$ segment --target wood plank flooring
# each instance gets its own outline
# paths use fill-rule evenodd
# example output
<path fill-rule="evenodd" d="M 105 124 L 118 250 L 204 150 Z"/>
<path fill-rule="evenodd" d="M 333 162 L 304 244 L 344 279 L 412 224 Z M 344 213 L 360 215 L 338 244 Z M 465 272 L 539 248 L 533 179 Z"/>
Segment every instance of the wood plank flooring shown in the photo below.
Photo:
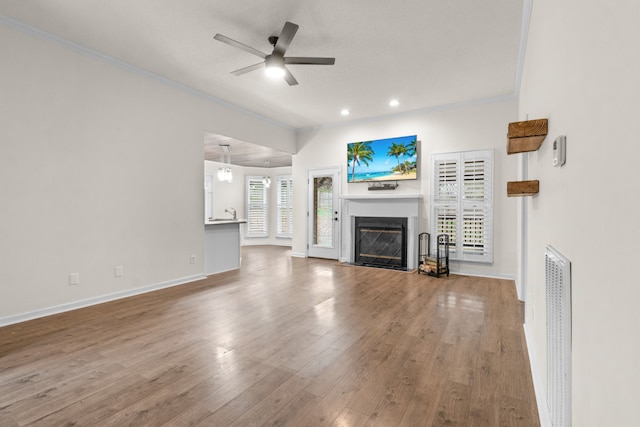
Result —
<path fill-rule="evenodd" d="M 188 426 L 503 426 L 536 427 L 539 423 L 521 321 L 521 310 L 512 281 L 460 276 L 437 278 L 411 273 L 341 265 L 335 261 L 291 258 L 288 248 L 264 246 L 242 248 L 242 268 L 192 283 L 58 315 L 0 328 L 0 426 Z"/>

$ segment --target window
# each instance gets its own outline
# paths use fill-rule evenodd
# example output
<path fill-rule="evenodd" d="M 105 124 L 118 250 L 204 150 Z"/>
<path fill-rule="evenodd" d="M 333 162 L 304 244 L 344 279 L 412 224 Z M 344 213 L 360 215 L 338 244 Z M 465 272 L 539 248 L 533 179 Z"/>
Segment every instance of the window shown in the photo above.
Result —
<path fill-rule="evenodd" d="M 276 236 L 284 238 L 292 238 L 293 232 L 293 198 L 292 177 L 289 175 L 285 176 L 279 176 L 277 179 L 277 227 Z"/>
<path fill-rule="evenodd" d="M 438 154 L 432 155 L 432 189 L 431 193 L 432 219 L 431 232 L 433 240 L 439 234 L 448 234 L 450 239 L 450 258 L 455 260 L 483 262 L 492 262 L 492 219 L 493 203 L 492 199 L 493 175 L 492 165 L 493 161 L 493 150 L 463 152 Z"/>
<path fill-rule="evenodd" d="M 262 177 L 253 177 L 249 176 L 246 180 L 247 190 L 247 212 L 246 237 L 268 237 L 267 196 L 267 189 Z"/>

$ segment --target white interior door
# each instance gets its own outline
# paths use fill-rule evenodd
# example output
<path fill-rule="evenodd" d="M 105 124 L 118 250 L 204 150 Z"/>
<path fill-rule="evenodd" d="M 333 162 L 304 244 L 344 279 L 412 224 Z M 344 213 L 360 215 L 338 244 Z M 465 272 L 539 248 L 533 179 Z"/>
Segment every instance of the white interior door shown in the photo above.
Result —
<path fill-rule="evenodd" d="M 340 206 L 339 202 L 340 184 L 339 168 L 309 170 L 308 189 L 309 198 L 308 205 L 308 257 L 339 259 L 340 237 Z"/>

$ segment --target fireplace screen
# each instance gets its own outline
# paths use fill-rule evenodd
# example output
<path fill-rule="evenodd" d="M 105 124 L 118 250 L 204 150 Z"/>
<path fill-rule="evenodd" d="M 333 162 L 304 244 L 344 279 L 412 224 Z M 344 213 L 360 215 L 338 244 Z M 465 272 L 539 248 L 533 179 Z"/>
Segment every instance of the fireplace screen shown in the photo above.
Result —
<path fill-rule="evenodd" d="M 406 232 L 407 228 L 407 218 L 383 217 L 355 217 L 355 248 L 354 264 L 361 265 L 388 268 L 393 269 L 406 270 L 407 266 L 406 256 L 407 250 Z"/>

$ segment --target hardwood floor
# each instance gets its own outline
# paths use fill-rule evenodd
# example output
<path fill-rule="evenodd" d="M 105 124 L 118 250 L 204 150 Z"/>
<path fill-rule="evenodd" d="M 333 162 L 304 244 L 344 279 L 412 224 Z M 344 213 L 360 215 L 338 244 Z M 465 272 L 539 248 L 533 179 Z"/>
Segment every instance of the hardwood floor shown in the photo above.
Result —
<path fill-rule="evenodd" d="M 16 325 L 0 328 L 0 426 L 42 425 L 47 426 L 199 425 L 204 426 L 539 426 L 534 394 L 521 323 L 521 311 L 513 282 L 453 275 L 439 279 L 412 273 L 340 265 L 334 261 L 291 258 L 287 247 L 243 247 L 242 269 L 212 276 L 205 280 Z"/>

